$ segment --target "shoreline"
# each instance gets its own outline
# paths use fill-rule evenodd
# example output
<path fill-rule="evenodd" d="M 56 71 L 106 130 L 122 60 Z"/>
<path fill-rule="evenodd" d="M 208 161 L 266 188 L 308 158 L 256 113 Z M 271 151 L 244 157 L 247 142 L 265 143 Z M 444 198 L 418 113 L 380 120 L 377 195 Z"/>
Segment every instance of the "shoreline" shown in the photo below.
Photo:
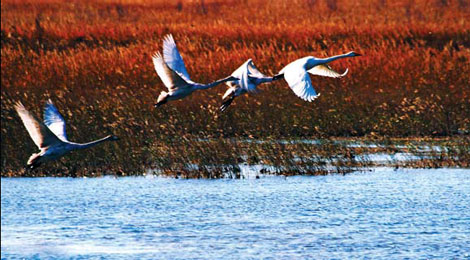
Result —
<path fill-rule="evenodd" d="M 69 160 L 48 164 L 34 171 L 16 171 L 2 172 L 2 177 L 64 177 L 143 176 L 151 174 L 176 178 L 243 178 L 247 171 L 252 175 L 280 175 L 284 176 L 311 175 L 347 174 L 358 169 L 365 170 L 376 167 L 409 168 L 470 168 L 470 139 L 467 135 L 463 137 L 450 137 L 435 139 L 431 138 L 404 138 L 382 139 L 354 138 L 306 139 L 285 139 L 281 140 L 271 139 L 211 139 L 199 140 L 199 145 L 187 146 L 198 142 L 191 140 L 182 140 L 178 143 L 165 146 L 161 144 L 155 144 L 152 148 L 152 157 L 148 158 L 148 167 L 141 166 L 134 172 L 125 172 L 118 168 L 114 168 L 109 165 L 86 165 L 81 169 L 67 163 L 73 163 Z M 207 149 L 205 154 L 199 153 L 203 149 Z"/>

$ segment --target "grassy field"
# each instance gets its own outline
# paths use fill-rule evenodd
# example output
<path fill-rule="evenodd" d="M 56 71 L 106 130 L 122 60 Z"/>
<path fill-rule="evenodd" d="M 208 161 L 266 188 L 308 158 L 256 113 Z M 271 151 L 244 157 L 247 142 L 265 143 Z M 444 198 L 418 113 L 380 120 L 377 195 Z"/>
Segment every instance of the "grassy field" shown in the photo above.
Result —
<path fill-rule="evenodd" d="M 113 174 L 119 175 L 142 174 L 149 168 L 157 168 L 170 175 L 185 171 L 189 163 L 208 167 L 206 173 L 202 170 L 187 175 L 205 176 L 218 173 L 208 166 L 263 162 L 272 165 L 299 165 L 297 157 L 319 155 L 330 158 L 359 151 L 327 141 L 339 138 L 359 138 L 363 140 L 391 140 L 395 138 L 414 140 L 439 138 L 437 142 L 450 148 L 442 151 L 441 158 L 418 166 L 468 166 L 470 146 L 470 1 L 430 0 L 377 1 L 309 0 L 284 1 L 245 0 L 235 1 L 111 1 L 23 1 L 7 0 L 1 2 L 1 176 L 45 175 L 70 176 Z M 349 68 L 349 74 L 341 80 L 313 76 L 312 80 L 321 97 L 311 103 L 305 102 L 295 96 L 283 80 L 263 87 L 260 94 L 238 98 L 224 114 L 218 111 L 225 86 L 195 93 L 183 101 L 170 103 L 157 110 L 153 108 L 157 95 L 164 87 L 153 68 L 151 54 L 161 49 L 162 37 L 172 32 L 193 81 L 207 82 L 226 76 L 250 57 L 265 74 L 274 74 L 291 61 L 309 55 L 324 57 L 353 50 L 365 56 L 337 61 L 330 65 L 339 71 Z M 33 172 L 25 172 L 22 168 L 35 147 L 11 105 L 19 99 L 37 115 L 41 115 L 44 104 L 49 96 L 66 118 L 69 138 L 74 141 L 83 142 L 112 133 L 122 138 L 118 143 L 108 143 L 90 150 L 73 153 L 58 162 L 48 164 Z M 286 145 L 275 142 L 251 143 L 239 142 L 246 139 L 254 140 L 301 139 L 326 139 L 322 145 Z M 300 173 L 323 173 L 322 162 L 313 159 L 298 166 Z"/>

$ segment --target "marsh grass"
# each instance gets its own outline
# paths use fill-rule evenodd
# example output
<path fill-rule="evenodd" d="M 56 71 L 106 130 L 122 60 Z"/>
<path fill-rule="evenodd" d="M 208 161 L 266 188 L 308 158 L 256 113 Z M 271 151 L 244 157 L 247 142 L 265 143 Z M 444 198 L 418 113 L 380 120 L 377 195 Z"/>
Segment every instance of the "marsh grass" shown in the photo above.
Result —
<path fill-rule="evenodd" d="M 239 163 L 263 162 L 276 168 L 277 173 L 286 172 L 305 174 L 328 173 L 324 158 L 338 164 L 337 171 L 362 164 L 353 160 L 357 150 L 327 142 L 320 146 L 271 142 L 248 145 L 235 140 L 250 138 L 254 140 L 356 138 L 377 140 L 397 138 L 450 137 L 449 149 L 436 153 L 429 162 L 423 161 L 423 167 L 435 165 L 468 166 L 468 135 L 470 131 L 470 13 L 463 7 L 466 1 L 450 1 L 445 5 L 421 0 L 390 2 L 384 1 L 269 1 L 258 0 L 236 1 L 180 1 L 168 4 L 164 1 L 144 1 L 67 2 L 48 0 L 29 2 L 8 0 L 1 3 L 1 176 L 49 175 L 58 176 L 99 176 L 105 174 L 126 175 L 143 174 L 147 169 L 156 168 L 167 174 L 188 171 L 188 165 L 199 165 L 188 176 L 216 177 L 235 170 Z M 253 58 L 259 69 L 267 74 L 274 74 L 290 61 L 309 54 L 322 57 L 354 50 L 365 56 L 336 62 L 331 65 L 341 71 L 348 66 L 350 74 L 342 80 L 314 77 L 313 82 L 322 96 L 313 103 L 304 102 L 293 95 L 284 81 L 264 86 L 261 94 L 238 98 L 225 114 L 217 111 L 225 86 L 196 93 L 184 100 L 172 103 L 155 110 L 152 105 L 163 86 L 153 69 L 150 56 L 161 48 L 162 36 L 173 33 L 193 81 L 208 82 L 228 75 L 248 58 Z M 13 109 L 13 102 L 20 100 L 37 115 L 41 115 L 44 102 L 50 97 L 66 118 L 68 134 L 72 141 L 83 142 L 112 133 L 122 138 L 118 143 L 106 144 L 86 151 L 73 153 L 60 161 L 44 166 L 34 173 L 21 170 L 29 155 L 36 149 Z M 209 142 L 194 141 L 201 139 L 213 140 Z"/>

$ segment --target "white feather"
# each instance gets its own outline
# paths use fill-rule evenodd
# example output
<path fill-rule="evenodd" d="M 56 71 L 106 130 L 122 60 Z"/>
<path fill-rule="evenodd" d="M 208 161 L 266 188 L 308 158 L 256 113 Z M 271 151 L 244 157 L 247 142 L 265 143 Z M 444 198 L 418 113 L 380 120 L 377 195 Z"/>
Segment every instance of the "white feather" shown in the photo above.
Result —
<path fill-rule="evenodd" d="M 53 104 L 51 100 L 49 99 L 46 103 L 44 113 L 44 124 L 60 139 L 64 141 L 68 140 L 67 139 L 66 130 L 65 120 L 64 119 L 57 109 Z"/>
<path fill-rule="evenodd" d="M 40 149 L 47 147 L 52 146 L 61 142 L 55 134 L 51 132 L 51 130 L 43 123 L 36 119 L 36 117 L 27 110 L 21 102 L 17 102 L 15 105 L 15 108 L 21 119 L 24 125 L 31 137 L 33 141 L 37 146 Z"/>
<path fill-rule="evenodd" d="M 343 74 L 341 74 L 335 71 L 328 65 L 328 63 L 340 58 L 360 56 L 360 55 L 354 52 L 350 52 L 345 54 L 330 57 L 323 59 L 310 56 L 298 59 L 285 66 L 280 72 L 284 77 L 289 86 L 297 96 L 307 101 L 312 101 L 319 96 L 315 91 L 308 73 L 315 75 L 337 78 L 344 77 L 348 72 L 347 68 Z"/>
<path fill-rule="evenodd" d="M 344 77 L 348 72 L 348 69 L 346 69 L 344 73 L 341 74 L 333 70 L 329 65 L 326 64 L 322 65 L 318 65 L 307 71 L 311 74 L 321 76 L 336 78 Z"/>
<path fill-rule="evenodd" d="M 163 83 L 168 89 L 168 95 L 160 96 L 158 103 L 165 102 L 165 100 L 174 100 L 183 98 L 189 95 L 196 90 L 212 88 L 217 85 L 234 79 L 231 77 L 220 79 L 208 84 L 202 84 L 191 81 L 182 58 L 177 48 L 172 35 L 165 35 L 163 42 L 163 56 L 158 52 L 152 56 L 154 67 L 158 75 L 161 79 Z"/>
<path fill-rule="evenodd" d="M 185 80 L 189 81 L 190 77 L 188 73 L 181 55 L 180 54 L 178 50 L 175 42 L 173 36 L 170 34 L 164 37 L 163 46 L 163 58 L 166 64 L 173 70 L 180 74 Z"/>

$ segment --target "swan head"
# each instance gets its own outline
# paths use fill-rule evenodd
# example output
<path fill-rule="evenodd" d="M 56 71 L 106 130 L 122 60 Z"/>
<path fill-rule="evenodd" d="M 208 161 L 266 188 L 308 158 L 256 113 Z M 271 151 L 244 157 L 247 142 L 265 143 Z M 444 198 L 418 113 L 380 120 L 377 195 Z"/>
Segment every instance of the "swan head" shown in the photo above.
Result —
<path fill-rule="evenodd" d="M 362 56 L 362 55 L 353 51 L 349 52 L 346 54 L 350 57 Z"/>
<path fill-rule="evenodd" d="M 113 135 L 109 135 L 108 137 L 107 135 L 107 139 L 111 141 L 115 141 L 119 140 L 119 137 Z"/>

